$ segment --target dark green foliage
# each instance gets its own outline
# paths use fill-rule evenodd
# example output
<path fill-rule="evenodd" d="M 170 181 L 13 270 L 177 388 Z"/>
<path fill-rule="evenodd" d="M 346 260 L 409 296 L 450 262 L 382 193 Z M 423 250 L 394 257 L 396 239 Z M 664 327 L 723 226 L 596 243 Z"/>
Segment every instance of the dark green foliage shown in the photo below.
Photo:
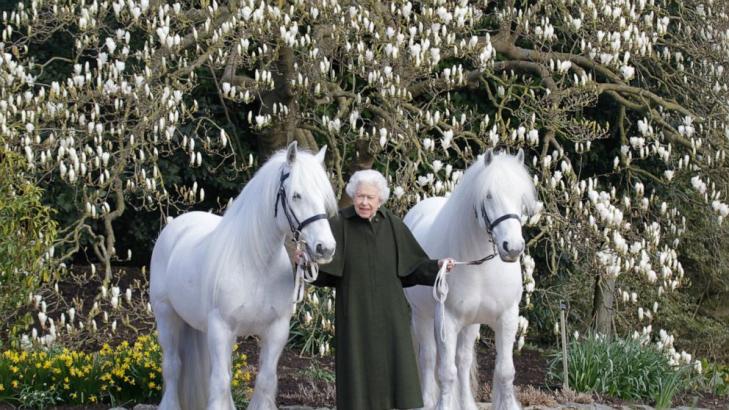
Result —
<path fill-rule="evenodd" d="M 600 336 L 591 335 L 583 339 L 574 340 L 569 344 L 568 357 L 569 383 L 570 388 L 578 392 L 596 393 L 626 400 L 653 402 L 657 408 L 669 408 L 674 396 L 688 386 L 692 376 L 688 366 L 672 366 L 665 354 L 652 346 L 644 346 L 634 340 L 617 339 L 609 340 Z M 553 383 L 561 381 L 562 375 L 562 354 L 559 352 L 554 355 L 549 368 L 548 379 Z"/>

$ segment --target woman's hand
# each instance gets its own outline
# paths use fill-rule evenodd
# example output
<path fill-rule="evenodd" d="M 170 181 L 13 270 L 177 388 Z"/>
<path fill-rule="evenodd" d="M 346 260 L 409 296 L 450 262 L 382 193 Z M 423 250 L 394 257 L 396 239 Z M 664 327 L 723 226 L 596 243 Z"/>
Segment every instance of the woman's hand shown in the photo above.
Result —
<path fill-rule="evenodd" d="M 448 272 L 452 271 L 452 270 L 455 265 L 455 260 L 451 258 L 445 258 L 438 261 L 438 266 L 439 268 L 446 264 L 446 271 Z"/>
<path fill-rule="evenodd" d="M 294 252 L 294 262 L 297 264 L 299 264 L 303 257 L 304 251 L 300 249 L 295 249 Z"/>

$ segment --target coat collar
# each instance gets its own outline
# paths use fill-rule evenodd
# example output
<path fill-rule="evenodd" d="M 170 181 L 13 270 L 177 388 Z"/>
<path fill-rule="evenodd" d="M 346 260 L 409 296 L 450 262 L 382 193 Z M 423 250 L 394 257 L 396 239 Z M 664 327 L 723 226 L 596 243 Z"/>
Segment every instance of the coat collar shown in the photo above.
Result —
<path fill-rule="evenodd" d="M 353 205 L 351 205 L 345 208 L 344 208 L 340 211 L 342 215 L 343 216 L 348 219 L 350 219 L 355 216 L 358 216 L 355 210 Z M 377 210 L 376 214 L 380 216 L 381 218 L 385 218 L 385 208 L 381 207 Z"/>

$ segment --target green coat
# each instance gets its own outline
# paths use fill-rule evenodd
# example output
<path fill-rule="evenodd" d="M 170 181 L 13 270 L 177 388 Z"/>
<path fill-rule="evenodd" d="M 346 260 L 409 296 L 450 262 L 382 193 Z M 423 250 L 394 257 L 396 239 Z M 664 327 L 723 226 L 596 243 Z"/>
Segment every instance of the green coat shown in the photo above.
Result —
<path fill-rule="evenodd" d="M 371 221 L 360 218 L 352 206 L 340 210 L 338 214 L 329 220 L 337 245 L 333 262 L 320 266 L 319 278 L 314 285 L 336 287 L 335 325 L 336 329 L 336 386 L 338 410 L 364 410 L 409 409 L 423 406 L 418 372 L 410 328 L 410 310 L 402 288 L 419 284 L 432 286 L 438 271 L 437 261 L 430 260 L 403 222 L 389 210 L 381 208 Z"/>

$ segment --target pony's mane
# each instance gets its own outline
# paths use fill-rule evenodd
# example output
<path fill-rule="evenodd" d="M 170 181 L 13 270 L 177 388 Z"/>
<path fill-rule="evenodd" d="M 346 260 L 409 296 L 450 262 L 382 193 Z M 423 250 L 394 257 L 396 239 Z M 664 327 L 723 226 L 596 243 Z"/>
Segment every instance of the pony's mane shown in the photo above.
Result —
<path fill-rule="evenodd" d="M 491 164 L 487 167 L 484 162 L 483 155 L 478 156 L 476 161 L 466 171 L 462 179 L 454 191 L 453 195 L 462 198 L 472 205 L 484 201 L 488 192 L 497 192 L 501 195 L 509 197 L 516 203 L 521 202 L 530 215 L 536 210 L 537 196 L 533 181 L 526 167 L 516 156 L 502 152 L 494 154 Z"/>
<path fill-rule="evenodd" d="M 207 258 L 216 277 L 212 281 L 213 302 L 216 298 L 219 280 L 221 274 L 237 271 L 267 271 L 265 265 L 275 253 L 280 252 L 282 244 L 282 236 L 274 217 L 276 202 L 276 196 L 282 171 L 291 172 L 288 183 L 289 193 L 295 191 L 306 192 L 316 198 L 322 198 L 328 215 L 335 215 L 337 208 L 337 203 L 330 183 L 321 165 L 313 154 L 299 149 L 295 160 L 290 168 L 286 164 L 286 151 L 280 151 L 274 154 L 256 173 L 226 210 L 221 221 L 208 237 Z M 282 211 L 278 203 L 279 217 Z"/>

